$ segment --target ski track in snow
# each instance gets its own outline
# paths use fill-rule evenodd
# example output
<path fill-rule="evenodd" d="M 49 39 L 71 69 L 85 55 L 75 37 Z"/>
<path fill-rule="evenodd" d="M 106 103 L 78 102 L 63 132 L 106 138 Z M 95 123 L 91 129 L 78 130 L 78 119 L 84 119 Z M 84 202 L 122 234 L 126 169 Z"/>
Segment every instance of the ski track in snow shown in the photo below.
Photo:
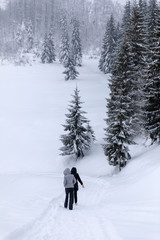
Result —
<path fill-rule="evenodd" d="M 47 209 L 43 213 L 40 217 L 30 224 L 27 225 L 16 231 L 5 239 L 9 240 L 11 239 L 20 240 L 30 240 L 28 239 L 37 240 L 49 240 L 53 239 L 56 240 L 60 239 L 62 240 L 67 238 L 71 240 L 74 239 L 79 240 L 83 239 L 92 240 L 105 240 L 107 235 L 109 237 L 114 234 L 109 232 L 107 229 L 110 229 L 111 224 L 105 215 L 102 214 L 102 211 L 99 211 L 101 204 L 102 199 L 106 190 L 106 182 L 100 179 L 96 179 L 87 177 L 83 177 L 86 184 L 84 189 L 81 189 L 78 193 L 79 205 L 74 207 L 73 211 L 68 210 L 63 208 L 63 203 L 64 193 L 62 193 L 56 198 L 51 201 Z M 121 239 L 120 237 L 115 239 Z"/>
<path fill-rule="evenodd" d="M 143 239 L 148 240 L 159 240 L 158 236 L 159 236 L 160 211 L 159 202 L 150 203 L 138 202 L 139 203 L 132 202 L 116 204 L 111 204 L 110 197 L 115 191 L 119 192 L 118 188 L 113 190 L 110 183 L 100 178 L 84 177 L 85 189 L 80 189 L 78 193 L 79 204 L 71 211 L 63 207 L 64 192 L 52 200 L 45 211 L 41 215 L 41 216 L 29 224 L 16 231 L 4 239 L 7 240 L 66 240 L 66 236 L 70 240 L 85 240 L 83 239 L 92 240 L 130 240 L 134 239 L 139 240 Z M 123 232 L 123 236 L 119 235 Z M 143 220 L 145 215 L 145 221 Z"/>

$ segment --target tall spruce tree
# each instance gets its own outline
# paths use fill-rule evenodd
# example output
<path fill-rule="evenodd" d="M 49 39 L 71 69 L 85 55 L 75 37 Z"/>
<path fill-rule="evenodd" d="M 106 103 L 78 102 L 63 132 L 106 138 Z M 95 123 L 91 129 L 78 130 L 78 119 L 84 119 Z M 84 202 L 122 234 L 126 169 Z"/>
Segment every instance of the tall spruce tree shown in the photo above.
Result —
<path fill-rule="evenodd" d="M 30 20 L 26 25 L 26 40 L 27 44 L 26 48 L 27 52 L 30 52 L 32 50 L 34 42 L 33 31 L 33 26 Z"/>
<path fill-rule="evenodd" d="M 131 85 L 132 78 L 132 74 L 131 57 L 129 53 L 130 47 L 126 38 L 124 38 L 123 42 L 120 48 L 117 58 L 114 70 L 113 70 L 109 85 L 111 93 L 110 92 L 110 97 L 107 101 L 107 108 L 108 118 L 106 119 L 107 127 L 105 130 L 105 136 L 104 152 L 108 159 L 110 165 L 118 166 L 120 170 L 125 166 L 127 162 L 131 157 L 129 151 L 128 145 L 133 144 L 133 132 L 131 127 L 132 123 L 131 119 L 133 114 L 133 111 L 131 106 L 132 102 L 131 103 L 132 83 Z"/>
<path fill-rule="evenodd" d="M 32 50 L 34 42 L 33 29 L 33 27 L 31 21 L 27 22 L 22 22 L 22 24 L 18 26 L 18 30 L 16 34 L 16 41 L 18 45 L 18 48 L 22 50 L 23 50 L 24 53 L 28 53 Z"/>
<path fill-rule="evenodd" d="M 94 142 L 96 141 L 95 133 L 94 132 L 88 120 L 87 129 L 87 135 L 88 135 L 90 140 L 89 141 L 90 145 Z"/>
<path fill-rule="evenodd" d="M 76 69 L 75 65 L 74 65 L 72 57 L 70 57 L 69 56 L 68 61 L 65 62 L 65 66 L 63 67 L 65 67 L 65 71 L 63 72 L 65 75 L 65 80 L 72 80 L 76 79 L 79 74 L 77 70 Z"/>
<path fill-rule="evenodd" d="M 108 22 L 107 21 L 106 31 L 103 40 L 102 49 L 100 58 L 99 63 L 99 68 L 102 72 L 106 74 L 106 73 L 110 73 L 112 71 L 115 60 L 116 54 L 117 45 L 116 40 L 117 40 L 116 35 L 115 21 L 113 16 L 112 14 Z"/>
<path fill-rule="evenodd" d="M 147 70 L 146 81 L 144 85 L 145 105 L 144 104 L 145 127 L 146 131 L 150 137 L 152 141 L 152 143 L 156 141 L 160 143 L 160 11 L 157 5 L 155 0 L 151 0 L 153 1 L 150 1 L 150 7 L 152 6 L 152 8 L 150 8 L 149 20 L 149 36 L 151 33 L 152 43 L 149 39 L 149 56 L 147 64 Z M 151 16 L 153 16 L 153 21 L 152 23 Z M 152 24 L 152 29 L 150 28 L 151 26 Z"/>
<path fill-rule="evenodd" d="M 141 12 L 143 14 L 144 18 L 145 20 L 147 16 L 148 8 L 147 1 L 145 0 L 139 0 L 138 4 Z"/>
<path fill-rule="evenodd" d="M 159 8 L 156 0 L 150 0 L 149 3 L 147 16 L 147 20 L 148 34 L 148 39 L 149 47 L 152 48 L 152 44 L 154 43 L 155 29 L 157 25 L 157 15 L 159 10 L 158 10 Z"/>
<path fill-rule="evenodd" d="M 60 140 L 62 141 L 63 145 L 64 146 L 59 149 L 63 152 L 62 153 L 61 155 L 74 155 L 76 158 L 76 160 L 84 157 L 86 151 L 89 150 L 90 146 L 90 139 L 87 132 L 88 119 L 83 115 L 87 113 L 82 110 L 82 108 L 79 93 L 79 91 L 77 87 L 76 88 L 74 92 L 74 95 L 72 95 L 73 98 L 70 105 L 68 109 L 69 113 L 65 115 L 67 117 L 65 126 L 63 124 L 64 130 L 65 131 L 67 131 L 67 134 L 61 136 Z"/>
<path fill-rule="evenodd" d="M 31 64 L 32 60 L 31 55 L 30 57 L 28 53 L 32 53 L 34 43 L 33 32 L 32 26 L 31 22 L 23 22 L 21 23 L 23 24 L 19 25 L 18 30 L 16 34 L 17 50 L 15 58 L 15 64 L 20 65 Z"/>
<path fill-rule="evenodd" d="M 143 105 L 143 100 L 142 87 L 144 83 L 143 74 L 145 73 L 143 72 L 146 62 L 146 33 L 144 25 L 144 19 L 141 11 L 137 4 L 135 4 L 132 9 L 131 13 L 130 26 L 126 33 L 128 42 L 130 47 L 129 48 L 129 53 L 131 57 L 130 60 L 131 69 L 132 73 L 132 91 L 131 96 L 132 106 L 131 104 L 133 114 L 132 119 L 132 127 L 134 130 L 136 135 L 141 132 L 142 129 L 143 113 L 142 109 Z"/>
<path fill-rule="evenodd" d="M 22 50 L 22 49 L 25 50 L 26 48 L 26 25 L 23 21 L 18 27 L 15 38 L 18 46 L 17 47 Z"/>
<path fill-rule="evenodd" d="M 60 54 L 60 60 L 59 58 L 61 65 L 62 63 L 65 67 L 65 65 L 69 63 L 68 62 L 70 57 L 70 49 L 69 36 L 68 32 L 67 21 L 66 16 L 63 16 L 62 20 L 61 21 L 61 33 L 62 31 L 61 38 Z"/>
<path fill-rule="evenodd" d="M 125 34 L 125 33 L 128 29 L 130 25 L 131 10 L 131 5 L 130 1 L 127 1 L 124 7 L 124 12 L 123 14 L 121 27 L 122 29 L 122 33 Z"/>
<path fill-rule="evenodd" d="M 77 66 L 82 66 L 82 49 L 80 35 L 80 29 L 79 31 L 80 26 L 79 21 L 75 18 L 73 19 L 72 20 L 73 28 L 71 44 L 71 52 L 73 60 L 74 65 Z"/>
<path fill-rule="evenodd" d="M 44 42 L 43 45 L 43 49 L 42 53 L 41 58 L 42 63 L 53 63 L 56 59 L 55 49 L 54 45 L 54 41 L 52 33 L 50 32 L 49 34 L 45 36 Z"/>

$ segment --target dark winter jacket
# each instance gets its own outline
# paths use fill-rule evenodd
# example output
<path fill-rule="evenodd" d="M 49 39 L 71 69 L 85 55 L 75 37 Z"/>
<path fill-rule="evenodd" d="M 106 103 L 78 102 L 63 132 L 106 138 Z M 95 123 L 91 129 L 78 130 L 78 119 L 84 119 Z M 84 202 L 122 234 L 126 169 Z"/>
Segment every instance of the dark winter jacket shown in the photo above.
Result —
<path fill-rule="evenodd" d="M 76 183 L 76 180 L 74 176 L 72 176 L 74 175 L 70 173 L 70 169 L 68 168 L 66 168 L 63 173 L 64 173 L 64 180 L 63 184 L 64 182 L 64 187 L 67 188 L 74 188 L 74 184 Z"/>
<path fill-rule="evenodd" d="M 74 190 L 78 191 L 78 181 L 82 186 L 83 184 L 83 183 L 78 173 L 77 174 L 77 170 L 74 166 L 71 170 L 71 174 L 73 174 L 76 180 L 76 183 L 74 185 Z"/>

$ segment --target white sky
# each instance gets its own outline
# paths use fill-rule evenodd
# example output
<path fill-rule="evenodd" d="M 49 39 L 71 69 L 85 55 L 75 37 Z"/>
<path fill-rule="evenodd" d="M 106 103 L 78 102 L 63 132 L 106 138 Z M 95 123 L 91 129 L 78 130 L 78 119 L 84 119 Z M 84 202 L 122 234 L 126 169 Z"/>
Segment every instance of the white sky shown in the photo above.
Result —
<path fill-rule="evenodd" d="M 4 6 L 7 1 L 8 0 L 0 0 L 0 7 L 4 7 Z M 119 2 L 121 4 L 125 4 L 127 0 L 111 0 L 114 2 Z M 89 1 L 93 1 L 95 0 L 91 0 Z"/>

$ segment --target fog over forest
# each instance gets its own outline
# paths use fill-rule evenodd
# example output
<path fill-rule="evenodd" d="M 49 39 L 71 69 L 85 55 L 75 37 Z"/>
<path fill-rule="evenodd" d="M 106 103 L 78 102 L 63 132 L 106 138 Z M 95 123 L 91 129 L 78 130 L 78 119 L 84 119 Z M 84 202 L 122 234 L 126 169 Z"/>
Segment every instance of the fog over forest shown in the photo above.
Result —
<path fill-rule="evenodd" d="M 39 46 L 43 40 L 45 35 L 51 31 L 53 32 L 56 48 L 58 52 L 61 33 L 61 20 L 65 14 L 67 18 L 67 26 L 70 33 L 71 33 L 71 24 L 72 18 L 76 17 L 80 24 L 80 31 L 83 49 L 84 52 L 95 51 L 99 51 L 107 22 L 107 21 L 112 13 L 118 23 L 121 19 L 123 8 L 120 4 L 111 0 L 95 0 L 93 1 L 87 0 L 88 1 L 80 0 L 23 0 L 8 0 L 6 7 L 0 10 L 0 25 L 1 45 L 0 52 L 1 56 L 6 57 L 12 57 L 17 51 L 17 43 L 16 39 L 17 33 L 22 26 L 23 25 L 31 24 L 33 33 L 34 43 L 35 46 Z"/>

